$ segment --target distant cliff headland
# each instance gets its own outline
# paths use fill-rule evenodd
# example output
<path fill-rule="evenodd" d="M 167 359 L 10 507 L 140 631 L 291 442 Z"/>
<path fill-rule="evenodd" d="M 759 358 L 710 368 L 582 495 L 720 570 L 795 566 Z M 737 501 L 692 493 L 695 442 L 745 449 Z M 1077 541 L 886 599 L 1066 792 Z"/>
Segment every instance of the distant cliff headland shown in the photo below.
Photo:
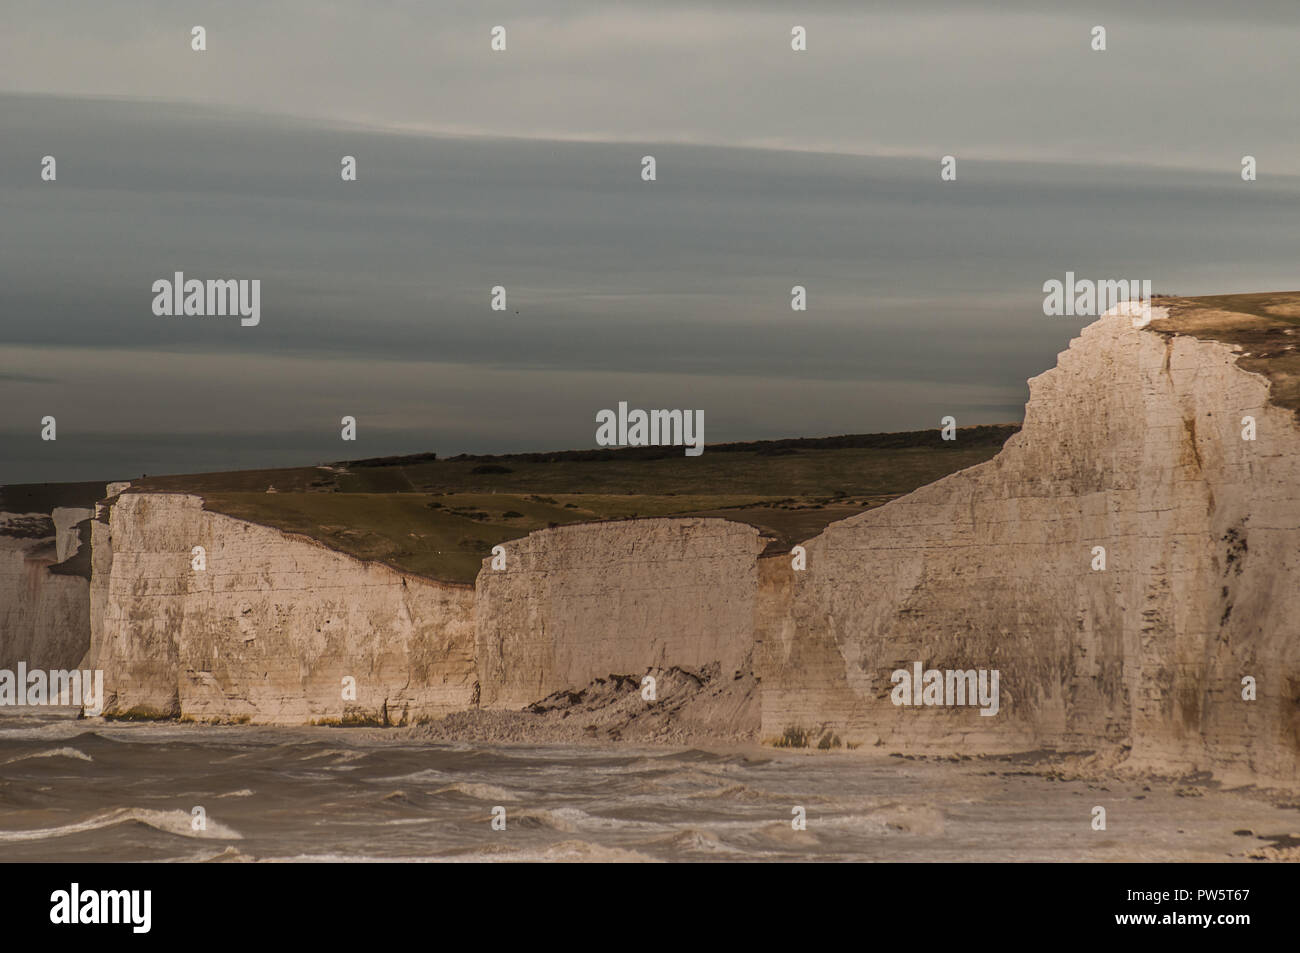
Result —
<path fill-rule="evenodd" d="M 939 430 L 711 446 L 698 459 L 671 447 L 438 459 L 431 454 L 289 469 L 156 477 L 125 483 L 0 488 L 0 667 L 102 669 L 109 716 L 222 722 L 417 725 L 431 737 L 513 735 L 525 721 L 599 740 L 756 739 L 780 744 L 975 755 L 1046 749 L 1149 770 L 1202 770 L 1293 785 L 1300 774 L 1300 292 L 1168 299 L 1148 326 L 1113 313 L 1086 327 L 1053 369 L 1032 380 L 1024 424 L 963 428 L 944 441 Z M 997 673 L 998 704 L 953 703 L 951 686 L 900 705 L 898 672 Z"/>

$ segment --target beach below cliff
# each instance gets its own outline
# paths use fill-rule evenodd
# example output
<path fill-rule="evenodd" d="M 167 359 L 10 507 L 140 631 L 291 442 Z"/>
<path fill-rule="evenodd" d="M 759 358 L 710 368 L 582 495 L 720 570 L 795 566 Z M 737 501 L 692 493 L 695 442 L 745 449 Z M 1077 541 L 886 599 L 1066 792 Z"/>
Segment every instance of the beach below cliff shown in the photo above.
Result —
<path fill-rule="evenodd" d="M 632 743 L 668 745 L 746 745 L 760 742 L 761 706 L 757 680 L 749 670 L 724 673 L 716 663 L 696 669 L 652 667 L 645 675 L 612 675 L 595 679 L 580 689 L 558 691 L 520 710 L 469 709 L 404 729 L 406 736 L 415 741 L 432 741 L 518 744 Z"/>

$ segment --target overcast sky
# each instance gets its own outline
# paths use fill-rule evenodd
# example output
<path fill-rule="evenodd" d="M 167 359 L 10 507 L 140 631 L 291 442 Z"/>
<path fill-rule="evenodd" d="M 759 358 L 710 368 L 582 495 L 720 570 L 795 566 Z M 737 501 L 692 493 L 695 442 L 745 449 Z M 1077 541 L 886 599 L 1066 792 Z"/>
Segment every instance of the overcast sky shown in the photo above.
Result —
<path fill-rule="evenodd" d="M 515 136 L 688 142 L 877 154 L 951 155 L 1022 160 L 1133 161 L 1222 169 L 1253 153 L 1267 172 L 1300 172 L 1294 133 L 1300 122 L 1294 63 L 1300 43 L 1300 12 L 1294 0 L 1093 0 L 1069 3 L 960 0 L 844 0 L 840 2 L 564 2 L 302 2 L 142 0 L 70 3 L 53 0 L 6 0 L 0 15 L 0 88 L 8 91 L 172 99 L 399 128 Z M 208 30 L 208 52 L 192 54 L 188 35 L 196 23 Z M 808 52 L 792 54 L 789 31 L 795 23 L 808 29 Z M 508 51 L 490 52 L 489 29 L 506 26 Z M 1090 29 L 1106 27 L 1107 51 L 1090 50 Z"/>
<path fill-rule="evenodd" d="M 1 483 L 292 463 L 432 448 L 444 453 L 591 446 L 594 412 L 625 398 L 644 406 L 705 408 L 707 441 L 929 427 L 945 412 L 968 424 L 1020 418 L 1027 377 L 1046 369 L 1079 326 L 1041 316 L 1041 282 L 1066 271 L 1153 278 L 1158 290 L 1192 293 L 1296 288 L 1300 15 L 1294 2 L 889 3 L 67 3 L 9 0 L 0 7 L 0 349 Z M 173 273 L 263 279 L 263 324 L 255 328 L 154 317 L 149 284 Z M 511 323 L 487 310 L 487 288 L 508 286 Z M 341 444 L 336 420 L 347 412 L 361 419 L 361 443 Z M 788 308 L 791 284 L 808 285 L 811 310 L 795 317 Z M 60 419 L 57 446 L 33 441 L 45 413 Z M 958 182 L 939 183 L 938 158 L 958 156 Z M 658 156 L 659 181 L 639 181 L 642 154 Z M 358 156 L 358 182 L 339 181 L 341 155 Z M 1260 181 L 1241 183 L 1242 155 L 1258 158 Z M 39 181 L 44 154 L 58 157 L 58 181 Z M 790 28 L 807 27 L 808 52 L 790 51 Z M 489 29 L 506 26 L 507 52 L 491 53 Z M 190 51 L 190 28 L 207 28 L 207 51 Z M 1090 50 L 1092 26 L 1106 27 L 1107 51 Z"/>

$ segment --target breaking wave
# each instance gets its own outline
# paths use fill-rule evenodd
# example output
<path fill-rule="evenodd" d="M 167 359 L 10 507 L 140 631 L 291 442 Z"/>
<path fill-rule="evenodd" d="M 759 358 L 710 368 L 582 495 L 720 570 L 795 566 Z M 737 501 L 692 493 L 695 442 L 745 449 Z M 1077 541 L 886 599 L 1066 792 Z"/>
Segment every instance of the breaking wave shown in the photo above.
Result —
<path fill-rule="evenodd" d="M 191 815 L 183 810 L 162 811 L 142 808 L 119 808 L 98 814 L 84 820 L 51 828 L 11 831 L 0 831 L 0 842 L 36 841 L 93 831 L 133 822 L 142 824 L 164 833 L 200 839 L 235 840 L 242 839 L 242 835 L 231 828 L 208 818 L 205 830 L 193 830 Z"/>

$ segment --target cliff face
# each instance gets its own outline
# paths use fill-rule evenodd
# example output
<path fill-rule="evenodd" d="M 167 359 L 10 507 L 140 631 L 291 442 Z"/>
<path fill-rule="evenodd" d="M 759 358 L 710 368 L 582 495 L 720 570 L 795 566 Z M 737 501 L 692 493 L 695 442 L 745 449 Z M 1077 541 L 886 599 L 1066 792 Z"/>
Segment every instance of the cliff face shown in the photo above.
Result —
<path fill-rule="evenodd" d="M 73 560 L 82 546 L 78 524 L 90 517 L 91 510 L 72 507 L 53 507 L 50 512 L 0 513 L 0 669 L 13 671 L 20 660 L 33 669 L 76 669 L 89 648 L 89 582 L 85 575 L 58 571 L 65 560 Z"/>
<path fill-rule="evenodd" d="M 1239 369 L 1224 345 L 1137 329 L 1126 316 L 1109 316 L 1086 328 L 1053 370 L 1033 379 L 1024 427 L 995 458 L 828 529 L 809 543 L 807 572 L 789 572 L 789 561 L 768 567 L 756 617 L 765 737 L 794 726 L 825 726 L 851 741 L 968 752 L 1055 746 L 1092 749 L 1107 742 L 1130 743 L 1135 764 L 1205 768 L 1237 766 L 1271 777 L 1295 779 L 1300 745 L 1300 643 L 1294 626 L 1300 606 L 1300 438 L 1293 414 L 1270 403 L 1267 380 Z M 894 706 L 890 673 L 920 660 L 926 669 L 1000 669 L 1001 711 L 992 718 L 974 708 Z M 1245 676 L 1256 679 L 1258 699 L 1242 700 Z M 1257 439 L 1243 440 L 1243 416 L 1255 418 Z M 1093 569 L 1098 546 L 1105 548 L 1105 570 Z"/>
<path fill-rule="evenodd" d="M 203 510 L 198 496 L 125 493 L 112 505 L 107 523 L 96 528 L 95 666 L 104 670 L 109 712 L 288 724 L 346 721 L 408 722 L 470 707 L 475 695 L 472 606 L 474 593 L 467 587 L 438 584 L 336 553 L 312 541 Z M 193 569 L 195 546 L 203 547 L 206 569 Z M 355 699 L 345 697 L 345 677 L 355 679 Z M 106 569 L 107 586 L 97 585 Z"/>
<path fill-rule="evenodd" d="M 80 660 L 85 635 L 39 619 L 89 615 L 92 665 L 104 669 L 110 711 L 289 724 L 356 719 L 402 722 L 473 708 L 517 708 L 603 678 L 674 667 L 758 675 L 765 739 L 796 730 L 886 749 L 977 753 L 1046 747 L 1128 754 L 1134 766 L 1218 771 L 1295 782 L 1300 740 L 1300 424 L 1263 377 L 1240 367 L 1231 345 L 1109 315 L 1083 331 L 1053 370 L 1033 379 L 1024 427 L 995 458 L 830 527 L 806 544 L 807 569 L 795 571 L 788 556 L 760 559 L 764 541 L 752 526 L 720 519 L 649 519 L 558 526 L 506 543 L 503 569 L 486 559 L 474 587 L 443 584 L 341 554 L 309 539 L 204 510 L 198 496 L 128 491 L 100 505 L 92 527 L 91 582 L 44 572 L 57 557 L 83 553 L 76 512 L 13 525 L 0 540 L 0 585 L 28 594 L 4 604 L 8 657 Z M 923 669 L 998 671 L 998 713 L 982 716 L 980 706 L 894 705 L 891 674 L 920 662 Z M 195 546 L 205 549 L 206 569 L 191 568 Z M 346 676 L 356 679 L 356 699 L 342 697 Z M 1270 347 L 1291 349 L 1284 327 Z M 1246 416 L 1253 418 L 1254 440 L 1242 439 Z"/>
<path fill-rule="evenodd" d="M 311 540 L 204 510 L 197 496 L 128 492 L 102 507 L 94 526 L 94 582 L 91 595 L 95 667 L 104 669 L 109 713 L 289 724 L 354 719 L 412 721 L 479 706 L 496 708 L 522 707 L 547 695 L 610 675 L 642 673 L 653 666 L 701 668 L 716 662 L 726 675 L 751 671 L 751 616 L 761 540 L 753 527 L 717 519 L 653 520 L 581 525 L 542 531 L 507 544 L 506 569 L 494 571 L 487 559 L 476 588 L 436 583 L 334 552 Z M 340 700 L 343 676 L 356 678 L 356 701 Z M 205 570 L 192 569 L 195 546 L 204 547 Z"/>
<path fill-rule="evenodd" d="M 484 707 L 521 707 L 559 690 L 584 686 L 594 679 L 614 674 L 639 674 L 654 666 L 700 668 L 716 661 L 724 675 L 751 670 L 752 610 L 756 587 L 756 558 L 763 545 L 755 528 L 719 519 L 649 519 L 570 526 L 541 531 L 505 545 L 505 569 L 493 570 L 488 559 L 478 577 L 476 612 L 477 652 Z"/>

